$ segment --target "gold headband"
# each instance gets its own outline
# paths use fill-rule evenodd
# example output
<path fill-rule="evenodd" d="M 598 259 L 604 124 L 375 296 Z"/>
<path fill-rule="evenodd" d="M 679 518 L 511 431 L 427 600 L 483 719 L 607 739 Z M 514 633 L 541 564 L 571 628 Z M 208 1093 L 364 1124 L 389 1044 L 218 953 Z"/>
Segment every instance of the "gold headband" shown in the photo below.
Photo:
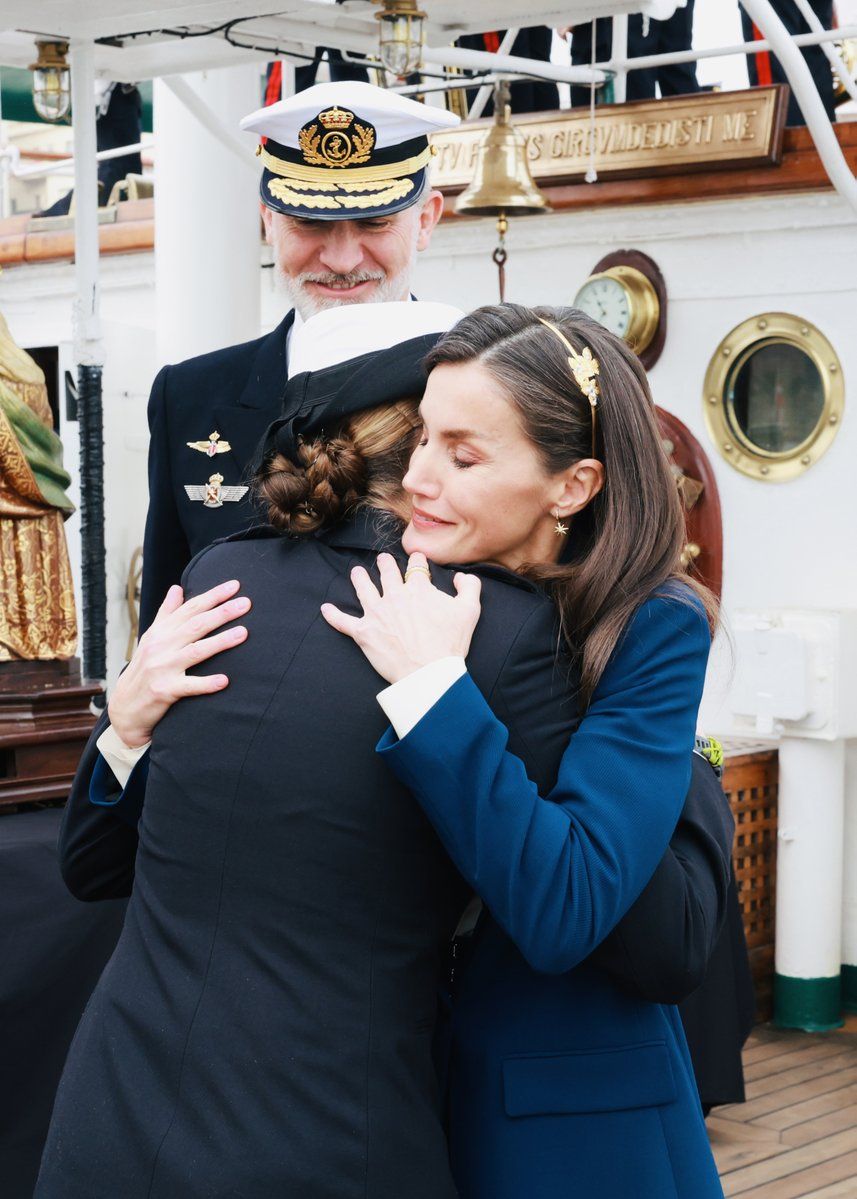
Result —
<path fill-rule="evenodd" d="M 575 382 L 590 404 L 592 420 L 592 458 L 596 455 L 596 430 L 597 408 L 600 391 L 596 378 L 600 373 L 599 361 L 593 356 L 588 346 L 584 346 L 581 354 L 576 351 L 562 332 L 552 323 L 538 316 L 539 321 L 559 338 L 568 351 L 568 365 Z"/>

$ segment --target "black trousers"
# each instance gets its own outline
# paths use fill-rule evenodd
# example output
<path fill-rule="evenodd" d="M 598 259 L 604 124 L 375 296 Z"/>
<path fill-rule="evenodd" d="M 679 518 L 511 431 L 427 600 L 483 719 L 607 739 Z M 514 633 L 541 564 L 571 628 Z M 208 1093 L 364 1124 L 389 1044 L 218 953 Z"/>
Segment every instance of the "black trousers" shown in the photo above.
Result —
<path fill-rule="evenodd" d="M 510 83 L 510 95 L 511 109 L 514 114 L 556 110 L 559 106 L 559 95 L 557 85 L 551 81 L 534 79 L 517 81 Z M 521 28 L 514 41 L 510 55 L 549 61 L 552 41 L 552 30 L 544 26 Z M 469 34 L 456 39 L 456 47 L 485 51 L 485 43 L 482 34 Z M 483 112 L 484 117 L 493 116 L 493 102 L 489 100 Z M 467 92 L 468 105 L 472 104 L 478 89 L 470 88 Z M 506 31 L 499 29 L 498 36 L 501 42 Z"/>
<path fill-rule="evenodd" d="M 113 89 L 107 111 L 96 123 L 98 151 L 107 150 L 139 142 L 141 138 L 142 118 L 142 100 L 139 90 L 134 86 L 117 83 Z M 115 183 L 123 179 L 130 173 L 142 173 L 141 153 L 137 152 L 120 157 L 100 162 L 98 168 L 100 203 L 106 204 Z"/>
<path fill-rule="evenodd" d="M 831 67 L 821 46 L 801 47 L 801 52 L 809 67 L 829 118 L 833 119 L 834 109 L 833 81 Z M 788 83 L 787 79 L 779 60 L 772 54 L 764 52 L 758 55 L 747 55 L 748 72 L 751 84 L 755 86 L 760 82 Z M 772 0 L 772 6 L 791 35 L 810 32 L 808 25 L 792 0 Z M 833 20 L 833 0 L 810 0 L 810 5 L 826 29 L 831 29 Z M 805 120 L 797 100 L 790 95 L 787 117 L 787 126 L 806 125 Z M 745 41 L 753 40 L 753 22 L 742 8 L 741 15 Z"/>
<path fill-rule="evenodd" d="M 643 34 L 643 17 L 632 13 L 628 22 L 628 58 L 691 49 L 694 0 L 688 0 L 688 4 L 666 21 L 650 20 L 647 35 Z M 627 78 L 627 100 L 655 99 L 657 84 L 663 97 L 700 91 L 694 62 L 630 71 Z M 592 60 L 592 22 L 575 25 L 572 36 L 571 65 L 589 65 Z M 601 18 L 596 23 L 595 61 L 609 60 L 612 50 L 612 18 Z M 589 87 L 572 85 L 571 104 L 575 107 L 589 104 L 590 92 Z"/>
<path fill-rule="evenodd" d="M 97 152 L 137 143 L 141 140 L 142 102 L 140 93 L 135 85 L 115 83 L 106 112 L 98 117 L 96 123 Z M 142 173 L 142 160 L 139 151 L 120 157 L 103 161 L 98 164 L 98 189 L 99 205 L 106 205 L 114 184 L 123 179 L 130 173 Z M 69 191 L 46 210 L 41 211 L 36 215 L 44 217 L 67 215 L 70 210 L 73 191 Z"/>
<path fill-rule="evenodd" d="M 320 62 L 326 53 L 328 61 L 331 82 L 350 81 L 359 81 L 368 82 L 368 73 L 366 69 L 344 60 L 341 51 L 334 48 L 316 47 L 313 61 L 302 65 L 297 65 L 295 71 L 295 91 L 299 92 L 312 86 L 315 82 Z"/>

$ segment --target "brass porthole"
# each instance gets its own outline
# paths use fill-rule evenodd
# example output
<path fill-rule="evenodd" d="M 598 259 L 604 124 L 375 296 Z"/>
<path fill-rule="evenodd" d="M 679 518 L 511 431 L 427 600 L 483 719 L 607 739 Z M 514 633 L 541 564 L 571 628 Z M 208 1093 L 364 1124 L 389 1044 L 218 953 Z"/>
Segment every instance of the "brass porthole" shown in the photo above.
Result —
<path fill-rule="evenodd" d="M 721 342 L 711 359 L 705 376 L 703 406 L 707 429 L 722 458 L 741 473 L 764 482 L 784 482 L 798 477 L 813 465 L 830 446 L 842 421 L 845 388 L 841 365 L 831 343 L 813 324 L 789 313 L 761 313 L 735 327 Z"/>

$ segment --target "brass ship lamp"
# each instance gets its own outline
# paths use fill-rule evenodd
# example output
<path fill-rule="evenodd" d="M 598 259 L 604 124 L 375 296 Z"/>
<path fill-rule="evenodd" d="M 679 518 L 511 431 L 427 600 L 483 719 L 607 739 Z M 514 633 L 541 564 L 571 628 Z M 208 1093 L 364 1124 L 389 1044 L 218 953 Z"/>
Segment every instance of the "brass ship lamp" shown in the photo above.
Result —
<path fill-rule="evenodd" d="M 37 61 L 28 67 L 33 73 L 33 104 L 36 111 L 43 120 L 50 122 L 58 122 L 66 116 L 70 108 L 70 72 L 66 56 L 68 49 L 67 41 L 36 41 Z"/>
<path fill-rule="evenodd" d="M 477 216 L 497 216 L 498 243 L 491 257 L 498 268 L 500 301 L 505 299 L 505 264 L 508 257 L 504 242 L 509 218 L 551 211 L 549 203 L 532 178 L 527 159 L 526 140 L 510 122 L 509 84 L 502 80 L 496 85 L 494 93 L 494 121 L 478 148 L 475 174 L 470 186 L 460 195 L 455 205 L 455 212 Z"/>
<path fill-rule="evenodd" d="M 387 71 L 400 79 L 420 69 L 425 35 L 424 25 L 426 13 L 417 9 L 416 0 L 373 0 L 382 6 L 382 10 L 374 15 L 380 23 L 379 36 L 379 56 Z"/>

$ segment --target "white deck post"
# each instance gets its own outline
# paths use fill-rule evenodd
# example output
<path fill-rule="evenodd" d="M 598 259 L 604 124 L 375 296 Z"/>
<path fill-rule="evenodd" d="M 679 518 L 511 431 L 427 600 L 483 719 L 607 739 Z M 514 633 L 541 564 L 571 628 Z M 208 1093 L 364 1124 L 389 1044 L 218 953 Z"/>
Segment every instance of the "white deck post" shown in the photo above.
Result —
<path fill-rule="evenodd" d="M 628 59 L 628 14 L 613 16 L 612 33 L 612 48 L 610 57 L 622 60 Z M 623 66 L 616 70 L 613 87 L 613 97 L 614 103 L 625 103 L 627 96 L 627 71 Z"/>
<path fill-rule="evenodd" d="M 775 1021 L 779 1026 L 819 1031 L 840 1026 L 843 869 L 843 825 L 845 777 L 845 742 L 841 739 L 828 741 L 786 736 L 779 745 L 780 770 L 776 916 L 776 958 L 774 987 Z"/>
<path fill-rule="evenodd" d="M 857 740 L 846 741 L 845 784 L 844 844 L 843 903 L 842 959 L 842 1003 L 846 1010 L 857 1011 Z"/>
<path fill-rule="evenodd" d="M 155 124 L 156 158 L 155 212 L 156 343 L 159 362 L 172 362 L 256 337 L 260 331 L 260 226 L 257 161 L 252 137 L 239 132 L 238 120 L 262 104 L 261 69 L 255 64 L 215 69 L 186 76 L 185 81 L 223 126 L 224 137 L 220 139 L 161 81 L 155 80 Z M 246 168 L 233 148 L 236 139 L 246 139 Z"/>

